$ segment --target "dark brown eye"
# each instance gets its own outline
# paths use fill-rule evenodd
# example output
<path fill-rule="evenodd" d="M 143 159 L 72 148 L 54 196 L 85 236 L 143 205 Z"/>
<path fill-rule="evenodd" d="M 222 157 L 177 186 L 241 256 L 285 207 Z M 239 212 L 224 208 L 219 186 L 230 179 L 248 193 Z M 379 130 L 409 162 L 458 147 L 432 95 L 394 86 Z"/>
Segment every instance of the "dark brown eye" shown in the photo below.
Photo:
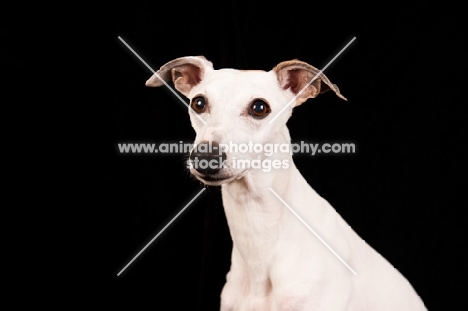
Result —
<path fill-rule="evenodd" d="M 269 114 L 271 110 L 269 106 L 265 101 L 261 100 L 256 100 L 255 99 L 249 108 L 249 114 L 253 117 L 257 119 L 261 119 L 265 117 Z"/>
<path fill-rule="evenodd" d="M 191 107 L 195 112 L 199 114 L 204 112 L 206 107 L 205 100 L 203 97 L 199 96 L 192 99 L 191 103 Z"/>

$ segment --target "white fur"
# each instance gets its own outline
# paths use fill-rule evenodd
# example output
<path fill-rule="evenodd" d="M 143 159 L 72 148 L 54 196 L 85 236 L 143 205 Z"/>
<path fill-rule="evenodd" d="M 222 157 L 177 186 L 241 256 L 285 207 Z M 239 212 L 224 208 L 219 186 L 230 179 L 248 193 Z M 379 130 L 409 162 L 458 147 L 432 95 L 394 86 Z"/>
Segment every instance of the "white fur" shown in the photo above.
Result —
<path fill-rule="evenodd" d="M 258 154 L 240 154 L 227 153 L 228 167 L 219 171 L 218 176 L 228 178 L 221 182 L 206 182 L 200 173 L 191 168 L 192 174 L 207 184 L 221 186 L 224 207 L 233 243 L 231 268 L 221 295 L 221 310 L 282 310 L 346 310 L 409 311 L 426 310 L 423 303 L 407 280 L 389 263 L 354 232 L 329 203 L 313 190 L 294 165 L 290 154 L 276 154 L 269 157 L 289 161 L 289 169 L 272 169 L 269 173 L 259 169 L 244 170 L 231 168 L 229 164 L 233 157 L 256 158 Z M 293 110 L 292 105 L 271 124 L 267 124 L 295 95 L 289 90 L 281 89 L 276 71 L 241 71 L 230 69 L 214 70 L 208 61 L 203 60 L 203 75 L 201 81 L 184 94 L 190 99 L 201 94 L 209 101 L 209 112 L 200 114 L 207 124 L 203 124 L 195 115 L 195 111 L 189 110 L 192 125 L 196 132 L 195 142 L 208 141 L 245 143 L 249 141 L 261 143 L 291 143 L 286 123 Z M 270 186 L 358 273 L 355 277 L 269 190 Z M 272 113 L 264 119 L 258 121 L 245 113 L 249 104 L 254 98 L 263 98 L 269 103 Z M 262 154 L 261 159 L 268 158 Z"/>

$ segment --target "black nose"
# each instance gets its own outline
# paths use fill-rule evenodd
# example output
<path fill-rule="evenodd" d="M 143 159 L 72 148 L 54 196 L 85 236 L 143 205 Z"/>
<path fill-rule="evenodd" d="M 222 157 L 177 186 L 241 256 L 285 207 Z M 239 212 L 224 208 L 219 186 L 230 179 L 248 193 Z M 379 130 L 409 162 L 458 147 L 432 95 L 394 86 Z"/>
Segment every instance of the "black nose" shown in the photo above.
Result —
<path fill-rule="evenodd" d="M 221 149 L 218 142 L 213 141 L 202 141 L 193 149 L 190 155 L 190 159 L 193 167 L 200 173 L 207 175 L 211 175 L 217 173 L 223 166 L 226 159 L 226 155 Z"/>

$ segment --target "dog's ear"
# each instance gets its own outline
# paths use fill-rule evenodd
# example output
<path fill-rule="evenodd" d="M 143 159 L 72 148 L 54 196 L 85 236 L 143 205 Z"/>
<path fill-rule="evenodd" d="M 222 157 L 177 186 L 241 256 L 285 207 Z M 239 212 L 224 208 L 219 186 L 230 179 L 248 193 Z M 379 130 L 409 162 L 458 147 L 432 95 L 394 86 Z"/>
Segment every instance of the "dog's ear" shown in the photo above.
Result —
<path fill-rule="evenodd" d="M 151 78 L 146 81 L 146 86 L 153 87 L 157 87 L 163 85 L 162 78 L 165 82 L 172 80 L 176 89 L 188 98 L 190 90 L 202 80 L 207 70 L 213 70 L 212 63 L 202 56 L 189 56 L 175 59 L 162 66 Z"/>
<path fill-rule="evenodd" d="M 340 92 L 337 86 L 329 81 L 327 77 L 316 68 L 309 64 L 298 60 L 292 60 L 279 63 L 273 70 L 276 72 L 281 88 L 285 90 L 290 89 L 296 96 L 297 94 L 296 106 L 298 106 L 304 102 L 309 98 L 314 98 L 320 94 L 330 90 L 334 91 L 338 97 L 347 100 Z M 315 79 L 307 88 L 306 86 L 314 77 Z"/>

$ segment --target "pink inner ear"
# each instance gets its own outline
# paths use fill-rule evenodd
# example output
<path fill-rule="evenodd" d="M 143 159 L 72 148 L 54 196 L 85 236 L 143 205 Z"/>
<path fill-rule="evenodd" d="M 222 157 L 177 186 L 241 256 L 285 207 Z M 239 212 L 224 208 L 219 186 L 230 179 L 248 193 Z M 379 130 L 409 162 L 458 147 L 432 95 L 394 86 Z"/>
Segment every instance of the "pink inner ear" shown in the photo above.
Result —
<path fill-rule="evenodd" d="M 297 70 L 290 70 L 289 73 L 289 83 L 291 90 L 294 94 L 297 94 L 301 89 L 301 77 L 302 79 L 301 71 L 303 70 L 299 70 L 295 69 Z"/>
<path fill-rule="evenodd" d="M 289 86 L 294 94 L 297 94 L 302 88 L 301 84 L 299 78 L 300 80 L 301 73 L 300 75 L 299 70 L 291 70 L 289 75 Z"/>
<path fill-rule="evenodd" d="M 173 79 L 176 80 L 179 78 L 182 78 L 181 83 L 184 84 L 188 85 L 192 87 L 198 84 L 201 80 L 201 69 L 198 67 L 194 65 L 190 64 L 186 64 L 186 65 L 179 66 L 173 70 L 173 75 L 174 73 Z"/>
<path fill-rule="evenodd" d="M 190 71 L 189 78 L 190 78 L 189 83 L 193 86 L 197 84 L 201 81 L 201 69 L 198 67 L 190 64 L 186 66 L 190 68 L 189 71 Z"/>
<path fill-rule="evenodd" d="M 290 70 L 287 70 L 284 75 L 283 79 L 283 83 L 281 83 L 282 88 L 286 90 L 286 89 L 291 88 L 291 91 L 295 94 L 296 94 L 309 82 L 308 77 L 308 73 L 303 70 L 299 69 L 294 69 Z"/>
<path fill-rule="evenodd" d="M 332 89 L 337 96 L 346 101 L 346 97 L 342 96 L 337 86 L 331 83 L 325 75 L 318 69 L 306 63 L 297 60 L 293 60 L 280 63 L 273 69 L 277 74 L 280 87 L 285 90 L 289 89 L 296 95 L 301 92 L 300 96 L 299 97 L 304 100 L 308 98 L 314 98 L 320 94 Z M 309 86 L 302 92 L 302 90 L 307 85 Z M 315 77 L 318 73 L 319 77 Z M 312 78 L 315 80 L 311 82 Z"/>
<path fill-rule="evenodd" d="M 279 72 L 279 76 L 280 86 L 285 90 L 291 88 L 291 91 L 295 92 L 294 91 L 297 87 L 297 83 L 295 79 L 294 78 L 293 70 L 285 70 Z"/>

